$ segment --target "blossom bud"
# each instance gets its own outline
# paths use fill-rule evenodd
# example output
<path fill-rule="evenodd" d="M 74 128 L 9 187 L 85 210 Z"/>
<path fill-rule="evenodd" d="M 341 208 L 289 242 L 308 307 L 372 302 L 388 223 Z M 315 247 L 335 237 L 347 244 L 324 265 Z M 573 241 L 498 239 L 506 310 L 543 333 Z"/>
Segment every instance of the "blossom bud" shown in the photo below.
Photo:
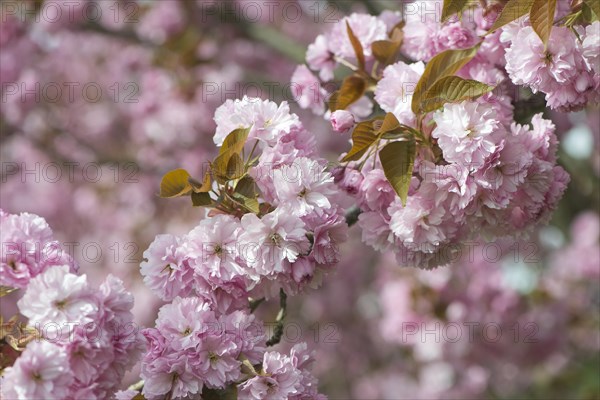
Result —
<path fill-rule="evenodd" d="M 352 113 L 348 111 L 344 110 L 337 110 L 331 114 L 330 120 L 333 128 L 335 132 L 343 134 L 347 133 L 351 130 L 355 123 L 354 117 Z"/>

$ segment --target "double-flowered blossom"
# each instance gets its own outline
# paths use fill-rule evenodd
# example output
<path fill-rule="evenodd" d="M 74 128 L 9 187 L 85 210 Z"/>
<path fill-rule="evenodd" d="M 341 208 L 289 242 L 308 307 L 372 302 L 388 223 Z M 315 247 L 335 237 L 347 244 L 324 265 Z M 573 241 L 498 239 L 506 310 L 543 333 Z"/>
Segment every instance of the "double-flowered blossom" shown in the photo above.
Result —
<path fill-rule="evenodd" d="M 222 312 L 247 308 L 247 296 L 272 297 L 283 287 L 287 293 L 295 293 L 312 282 L 318 284 L 322 272 L 339 261 L 339 246 L 347 237 L 344 211 L 338 204 L 340 192 L 324 160 L 315 156 L 315 137 L 304 128 L 285 102 L 279 105 L 267 100 L 245 97 L 241 100 L 228 101 L 215 111 L 215 120 L 217 124 L 216 143 L 222 142 L 224 129 L 250 128 L 248 139 L 263 149 L 248 173 L 260 191 L 260 200 L 268 203 L 269 209 L 265 212 L 236 215 L 215 214 L 204 219 L 191 231 L 182 237 L 160 234 L 145 252 L 141 270 L 145 283 L 163 300 L 170 301 L 177 296 L 184 297 L 196 294 Z"/>
<path fill-rule="evenodd" d="M 241 398 L 273 400 L 280 399 L 309 399 L 324 400 L 325 396 L 318 394 L 316 387 L 316 380 L 308 370 L 314 361 L 313 355 L 308 352 L 306 343 L 300 343 L 292 347 L 289 355 L 282 354 L 274 351 L 265 352 L 262 361 L 262 373 L 248 380 L 240 386 L 239 394 Z"/>
<path fill-rule="evenodd" d="M 331 114 L 326 113 L 334 131 L 341 132 L 339 120 L 349 112 L 356 120 L 352 150 L 343 157 L 345 164 L 333 171 L 334 182 L 345 192 L 355 198 L 361 212 L 357 219 L 364 242 L 381 251 L 395 251 L 399 264 L 427 268 L 448 264 L 465 242 L 481 235 L 490 238 L 508 235 L 524 236 L 537 224 L 547 221 L 570 180 L 567 173 L 557 165 L 555 126 L 539 114 L 531 116 L 531 126 L 515 123 L 514 85 L 523 85 L 545 93 L 548 106 L 562 110 L 572 110 L 598 101 L 598 21 L 587 26 L 553 27 L 546 46 L 531 25 L 527 16 L 493 31 L 502 6 L 483 3 L 464 8 L 458 14 L 442 18 L 443 1 L 407 2 L 400 13 L 386 12 L 376 17 L 355 13 L 342 21 L 361 45 L 349 46 L 339 22 L 310 45 L 305 58 L 309 69 L 320 71 L 319 78 L 325 82 L 333 77 L 328 71 L 339 66 L 351 70 L 330 103 Z M 412 177 L 402 177 L 402 190 L 397 179 L 390 184 L 389 176 L 400 174 L 399 165 L 384 165 L 380 151 L 393 141 L 415 143 L 414 159 L 398 161 L 412 164 Z M 352 112 L 357 103 L 372 100 L 388 115 L 370 119 Z M 464 86 L 482 83 L 499 89 L 479 94 L 474 92 L 454 99 Z M 355 96 L 356 100 L 340 109 L 341 96 Z M 566 16 L 571 8 L 560 6 L 556 10 L 557 19 Z M 357 80 L 364 80 L 365 88 L 347 89 Z M 369 27 L 351 25 L 353 20 L 368 23 Z M 387 123 L 388 132 L 378 132 Z M 386 35 L 379 35 L 384 24 Z M 440 87 L 431 86 L 436 79 Z M 390 128 L 392 119 L 397 129 Z M 297 69 L 308 72 L 303 65 Z"/>
<path fill-rule="evenodd" d="M 31 279 L 54 266 L 67 265 L 72 272 L 77 271 L 77 265 L 57 240 L 54 239 L 52 231 L 44 219 L 34 214 L 22 213 L 18 215 L 6 213 L 0 209 L 0 237 L 1 241 L 0 274 L 0 285 L 15 288 L 25 288 Z"/>
<path fill-rule="evenodd" d="M 160 309 L 155 328 L 149 328 L 143 332 L 150 346 L 149 351 L 144 357 L 141 376 L 145 379 L 144 394 L 148 399 L 160 398 L 170 392 L 176 398 L 199 394 L 205 386 L 209 388 L 220 388 L 239 379 L 241 375 L 241 367 L 243 360 L 247 359 L 255 363 L 259 361 L 256 357 L 264 347 L 265 336 L 262 324 L 255 320 L 255 316 L 239 311 L 220 315 L 210 308 L 210 304 L 196 297 L 184 298 L 179 297 Z"/>
<path fill-rule="evenodd" d="M 600 25 L 597 21 L 585 28 L 578 29 L 578 34 L 565 27 L 553 27 L 546 47 L 527 20 L 512 23 L 502 34 L 501 40 L 510 46 L 506 49 L 506 69 L 513 83 L 530 87 L 533 92 L 545 92 L 547 104 L 552 108 L 567 111 L 583 108 L 588 102 L 599 102 L 600 73 L 596 67 L 600 44 L 600 37 L 598 33 Z"/>
<path fill-rule="evenodd" d="M 131 312 L 133 305 L 133 296 L 125 290 L 121 281 L 111 274 L 98 289 L 90 286 L 85 275 L 77 275 L 71 272 L 71 265 L 53 265 L 30 280 L 21 299 L 17 303 L 21 314 L 29 319 L 26 324 L 37 331 L 37 336 L 26 347 L 14 365 L 5 369 L 2 376 L 2 398 L 12 398 L 77 399 L 81 398 L 100 399 L 110 397 L 117 389 L 114 382 L 119 382 L 140 357 L 144 347 L 143 340 Z"/>

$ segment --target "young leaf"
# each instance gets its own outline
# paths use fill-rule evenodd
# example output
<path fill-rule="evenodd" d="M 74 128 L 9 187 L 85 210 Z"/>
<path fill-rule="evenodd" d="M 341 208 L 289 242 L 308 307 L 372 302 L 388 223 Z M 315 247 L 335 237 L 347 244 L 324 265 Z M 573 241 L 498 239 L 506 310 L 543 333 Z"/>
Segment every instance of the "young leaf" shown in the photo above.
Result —
<path fill-rule="evenodd" d="M 387 65 L 392 64 L 395 60 L 399 49 L 401 45 L 401 41 L 381 40 L 373 42 L 371 46 L 374 57 L 383 65 Z"/>
<path fill-rule="evenodd" d="M 554 20 L 557 0 L 534 0 L 530 13 L 530 20 L 532 27 L 546 47 L 549 38 Z"/>
<path fill-rule="evenodd" d="M 244 163 L 242 159 L 239 154 L 235 153 L 231 155 L 231 156 L 228 162 L 227 171 L 227 178 L 232 179 L 238 179 L 243 176 L 245 172 L 244 167 Z"/>
<path fill-rule="evenodd" d="M 189 182 L 190 174 L 184 169 L 178 169 L 167 172 L 162 178 L 160 186 L 160 197 L 169 198 L 181 196 L 187 194 L 192 190 L 192 186 Z"/>
<path fill-rule="evenodd" d="M 424 111 L 420 108 L 421 98 L 432 85 L 438 80 L 446 76 L 452 75 L 455 73 L 474 57 L 479 49 L 479 44 L 471 48 L 460 50 L 447 50 L 433 57 L 427 64 L 423 74 L 416 85 L 411 104 L 412 111 L 417 115 Z"/>
<path fill-rule="evenodd" d="M 229 175 L 228 170 L 230 166 L 230 160 L 235 153 L 239 158 L 239 155 L 244 146 L 251 128 L 241 128 L 233 131 L 226 137 L 220 150 L 219 154 L 212 163 L 212 169 L 215 179 L 221 183 L 224 183 L 227 179 Z"/>
<path fill-rule="evenodd" d="M 374 126 L 374 120 L 368 120 L 357 124 L 352 134 L 352 147 L 346 156 L 342 160 L 342 162 L 359 160 L 365 153 L 368 149 L 375 141 L 377 137 Z"/>
<path fill-rule="evenodd" d="M 219 155 L 223 154 L 227 152 L 236 153 L 240 153 L 244 146 L 246 142 L 248 135 L 250 131 L 250 128 L 239 128 L 229 133 L 225 139 L 221 148 L 220 147 Z"/>
<path fill-rule="evenodd" d="M 468 4 L 470 0 L 444 0 L 441 19 L 443 22 L 451 16 L 455 14 L 461 14 L 462 12 Z"/>
<path fill-rule="evenodd" d="M 15 288 L 7 286 L 0 286 L 0 297 L 6 296 L 16 290 L 18 289 L 16 288 Z"/>
<path fill-rule="evenodd" d="M 447 76 L 437 81 L 425 94 L 422 98 L 419 108 L 426 112 L 431 112 L 441 107 L 446 103 L 459 102 L 468 99 L 474 99 L 494 89 L 493 87 L 477 81 L 465 79 L 455 76 Z"/>
<path fill-rule="evenodd" d="M 205 386 L 202 392 L 202 399 L 209 400 L 238 400 L 237 388 L 235 384 L 233 384 L 228 387 L 224 389 L 210 389 Z"/>
<path fill-rule="evenodd" d="M 212 204 L 212 199 L 211 199 L 209 194 L 207 193 L 200 193 L 192 192 L 191 194 L 192 202 L 193 206 L 197 207 L 200 206 L 207 206 L 211 204 Z"/>
<path fill-rule="evenodd" d="M 362 45 L 359 40 L 355 35 L 347 20 L 346 20 L 346 24 L 347 32 L 348 36 L 355 52 L 360 70 L 365 70 L 365 62 L 364 51 Z"/>
<path fill-rule="evenodd" d="M 257 199 L 255 198 L 249 198 L 237 193 L 233 196 L 239 203 L 243 204 L 245 208 L 256 214 L 259 213 L 259 204 Z"/>
<path fill-rule="evenodd" d="M 345 78 L 339 90 L 330 97 L 329 104 L 330 111 L 343 110 L 356 101 L 361 98 L 365 91 L 366 87 L 366 83 L 364 78 L 354 75 Z"/>
<path fill-rule="evenodd" d="M 593 20 L 599 20 L 600 18 L 600 1 L 596 0 L 583 0 L 583 1 L 592 11 L 594 15 L 595 13 L 595 19 Z"/>
<path fill-rule="evenodd" d="M 208 170 L 205 174 L 203 182 L 201 183 L 191 177 L 188 178 L 188 181 L 192 187 L 192 190 L 197 193 L 201 193 L 208 192 L 212 189 L 210 172 Z"/>
<path fill-rule="evenodd" d="M 414 141 L 395 141 L 387 144 L 379 153 L 379 155 L 385 176 L 400 198 L 403 205 L 406 205 L 406 201 L 411 180 L 416 151 L 416 146 Z"/>
<path fill-rule="evenodd" d="M 235 192 L 247 198 L 255 198 L 257 193 L 256 192 L 256 186 L 253 178 L 249 176 L 246 176 L 239 180 L 235 188 Z"/>
<path fill-rule="evenodd" d="M 379 128 L 377 133 L 380 134 L 386 133 L 394 130 L 398 128 L 400 125 L 399 121 L 393 113 L 390 112 L 385 115 L 381 127 Z"/>
<path fill-rule="evenodd" d="M 508 0 L 489 32 L 492 32 L 517 19 L 527 14 L 531 9 L 534 0 Z"/>

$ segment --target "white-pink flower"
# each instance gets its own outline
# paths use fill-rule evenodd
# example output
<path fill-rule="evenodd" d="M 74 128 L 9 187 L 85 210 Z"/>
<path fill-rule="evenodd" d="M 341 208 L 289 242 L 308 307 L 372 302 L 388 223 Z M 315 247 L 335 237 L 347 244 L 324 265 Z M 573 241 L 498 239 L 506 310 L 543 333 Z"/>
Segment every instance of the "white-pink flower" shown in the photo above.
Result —
<path fill-rule="evenodd" d="M 83 325 L 95 321 L 99 307 L 98 300 L 88 284 L 86 276 L 78 276 L 69 272 L 69 266 L 54 266 L 31 280 L 23 296 L 18 303 L 20 312 L 29 319 L 28 325 L 34 326 L 37 324 L 47 332 L 59 332 L 67 324 L 76 323 Z"/>
<path fill-rule="evenodd" d="M 445 104 L 442 110 L 435 113 L 433 117 L 437 125 L 431 135 L 438 140 L 438 144 L 442 150 L 444 159 L 449 162 L 458 164 L 465 168 L 476 168 L 482 165 L 486 157 L 495 151 L 497 139 L 494 134 L 500 129 L 495 110 L 489 105 L 466 101 L 458 104 Z"/>
<path fill-rule="evenodd" d="M 294 361 L 289 356 L 281 354 L 277 352 L 266 352 L 263 359 L 262 368 L 265 375 L 252 378 L 240 386 L 240 395 L 244 398 L 275 400 L 285 399 L 292 395 L 297 394 L 301 389 L 302 376 L 300 371 L 294 365 Z"/>
<path fill-rule="evenodd" d="M 294 215 L 299 216 L 304 216 L 316 210 L 326 209 L 331 207 L 330 197 L 336 192 L 333 182 L 333 177 L 318 160 L 314 160 L 303 157 L 297 159 L 291 164 L 282 166 L 273 172 L 273 180 L 276 196 L 276 203 L 285 208 Z"/>
<path fill-rule="evenodd" d="M 45 340 L 31 342 L 22 354 L 16 361 L 14 365 L 5 369 L 1 378 L 0 391 L 3 399 L 54 399 L 61 400 L 70 396 L 69 387 L 73 380 L 73 375 L 69 365 L 68 355 L 64 348 Z"/>
<path fill-rule="evenodd" d="M 184 296 L 190 293 L 190 283 L 193 278 L 193 270 L 189 265 L 187 258 L 182 249 L 182 240 L 174 235 L 166 234 L 158 235 L 143 254 L 145 259 L 141 264 L 141 273 L 144 278 L 144 283 L 158 295 L 163 300 L 169 301 L 178 296 Z"/>
<path fill-rule="evenodd" d="M 398 199 L 392 203 L 388 210 L 391 218 L 390 223 L 390 227 L 394 234 L 407 248 L 427 253 L 434 252 L 438 246 L 447 240 L 450 227 L 444 226 L 446 211 L 443 207 L 435 207 L 424 198 L 417 196 L 409 196 L 405 207 L 402 206 L 400 200 Z"/>
<path fill-rule="evenodd" d="M 377 84 L 375 91 L 375 99 L 384 111 L 391 112 L 395 115 L 399 122 L 408 125 L 414 125 L 415 121 L 415 116 L 411 108 L 411 104 L 414 90 L 425 68 L 424 63 L 420 61 L 412 64 L 407 64 L 401 61 L 385 68 L 383 72 L 383 77 Z"/>
<path fill-rule="evenodd" d="M 218 283 L 231 280 L 235 277 L 244 274 L 244 269 L 237 261 L 237 243 L 241 228 L 239 220 L 229 215 L 218 215 L 203 219 L 192 231 L 187 234 L 184 240 L 185 252 L 190 259 L 189 263 L 195 269 L 195 273 L 203 276 L 210 282 Z"/>
<path fill-rule="evenodd" d="M 289 106 L 285 101 L 278 105 L 272 101 L 244 96 L 242 100 L 228 100 L 215 111 L 214 119 L 217 125 L 216 131 L 213 139 L 217 146 L 221 146 L 227 135 L 236 129 L 245 128 L 251 128 L 248 138 L 256 138 L 270 145 L 274 145 L 278 136 L 289 133 L 291 129 L 300 123 L 296 114 L 290 113 Z"/>
<path fill-rule="evenodd" d="M 300 107 L 304 109 L 310 109 L 317 115 L 323 114 L 324 110 L 324 102 L 327 92 L 321 85 L 320 81 L 313 74 L 305 65 L 298 65 L 289 81 L 291 85 L 290 89 L 294 98 Z"/>
<path fill-rule="evenodd" d="M 333 72 L 337 63 L 334 59 L 334 54 L 330 51 L 328 41 L 325 35 L 318 35 L 313 43 L 308 46 L 306 57 L 306 61 L 308 65 L 312 70 L 319 71 L 319 76 L 324 82 L 333 79 Z"/>
<path fill-rule="evenodd" d="M 306 235 L 306 229 L 301 219 L 286 210 L 278 208 L 260 219 L 254 214 L 245 214 L 241 220 L 243 231 L 240 237 L 240 256 L 252 270 L 254 274 L 267 275 L 289 271 L 289 263 L 293 263 L 300 255 L 308 252 L 310 244 Z"/>

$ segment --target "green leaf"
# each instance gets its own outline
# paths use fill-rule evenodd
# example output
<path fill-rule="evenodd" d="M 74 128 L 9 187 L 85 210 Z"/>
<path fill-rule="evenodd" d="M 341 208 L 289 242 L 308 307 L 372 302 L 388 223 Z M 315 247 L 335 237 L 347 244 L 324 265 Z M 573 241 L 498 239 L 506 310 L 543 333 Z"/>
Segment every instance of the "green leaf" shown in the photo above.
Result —
<path fill-rule="evenodd" d="M 455 14 L 461 14 L 468 4 L 470 0 L 444 0 L 441 19 L 443 22 L 451 16 Z"/>
<path fill-rule="evenodd" d="M 600 18 L 600 1 L 596 0 L 583 0 L 583 1 L 592 11 L 595 15 L 595 19 L 593 20 L 599 20 Z"/>
<path fill-rule="evenodd" d="M 355 52 L 358 63 L 360 70 L 365 70 L 365 60 L 364 51 L 361 43 L 354 33 L 347 20 L 346 23 L 347 33 L 351 43 Z"/>
<path fill-rule="evenodd" d="M 383 40 L 380 40 L 373 42 L 371 46 L 374 57 L 383 65 L 388 65 L 394 63 L 396 59 L 399 49 L 401 45 L 401 41 Z"/>
<path fill-rule="evenodd" d="M 382 133 L 386 133 L 394 130 L 398 128 L 400 125 L 399 121 L 393 113 L 389 112 L 385 116 L 381 125 L 379 128 L 377 133 L 382 134 Z"/>
<path fill-rule="evenodd" d="M 202 399 L 207 400 L 237 400 L 238 398 L 237 391 L 237 387 L 233 384 L 225 389 L 210 389 L 206 387 L 202 390 Z"/>
<path fill-rule="evenodd" d="M 534 0 L 530 13 L 530 20 L 532 27 L 544 44 L 546 46 L 553 26 L 557 0 Z"/>
<path fill-rule="evenodd" d="M 192 203 L 194 207 L 203 206 L 208 206 L 212 204 L 212 199 L 211 199 L 209 194 L 204 192 L 193 192 L 191 193 Z"/>
<path fill-rule="evenodd" d="M 375 119 L 361 122 L 357 124 L 352 133 L 352 147 L 346 156 L 342 160 L 342 162 L 359 160 L 376 140 L 379 136 L 375 133 L 376 129 L 374 126 L 375 122 L 382 121 L 380 117 Z"/>
<path fill-rule="evenodd" d="M 509 0 L 503 8 L 500 14 L 494 23 L 492 27 L 489 32 L 492 32 L 517 19 L 527 14 L 531 9 L 534 0 Z"/>
<path fill-rule="evenodd" d="M 250 128 L 239 128 L 229 133 L 225 139 L 224 139 L 222 147 L 220 148 L 219 155 L 224 154 L 228 152 L 236 153 L 240 153 L 244 146 L 246 142 L 248 135 L 250 131 Z"/>
<path fill-rule="evenodd" d="M 234 159 L 233 164 L 230 165 L 231 158 L 235 153 L 238 157 L 244 146 L 251 128 L 241 128 L 233 131 L 226 137 L 220 150 L 219 154 L 212 163 L 212 170 L 215 178 L 218 182 L 223 183 L 228 180 L 229 174 L 229 168 L 238 168 L 238 160 Z"/>
<path fill-rule="evenodd" d="M 255 198 L 249 198 L 244 196 L 240 194 L 235 194 L 234 196 L 237 201 L 244 205 L 247 209 L 256 214 L 258 214 L 260 210 L 259 204 L 257 199 Z"/>
<path fill-rule="evenodd" d="M 385 176 L 400 198 L 403 205 L 406 205 L 406 201 L 411 180 L 416 152 L 416 142 L 412 141 L 399 141 L 388 143 L 379 153 L 379 155 Z"/>
<path fill-rule="evenodd" d="M 247 198 L 255 198 L 257 194 L 256 191 L 256 186 L 253 178 L 249 176 L 246 176 L 239 180 L 235 188 L 235 192 Z"/>
<path fill-rule="evenodd" d="M 244 163 L 240 155 L 234 152 L 231 156 L 228 162 L 227 171 L 227 177 L 230 179 L 238 179 L 243 176 L 245 172 Z"/>
<path fill-rule="evenodd" d="M 427 64 L 423 74 L 416 85 L 411 104 L 412 111 L 417 115 L 424 111 L 420 108 L 421 102 L 421 98 L 436 81 L 446 76 L 452 75 L 458 71 L 475 56 L 479 48 L 479 44 L 471 48 L 460 50 L 447 50 L 433 57 Z"/>
<path fill-rule="evenodd" d="M 493 87 L 477 81 L 465 79 L 455 76 L 447 76 L 437 81 L 424 95 L 419 106 L 424 112 L 431 112 L 441 107 L 446 103 L 458 102 L 469 99 L 473 100 L 482 95 L 494 89 Z"/>
<path fill-rule="evenodd" d="M 203 182 L 201 183 L 191 177 L 188 178 L 188 181 L 192 187 L 192 190 L 197 193 L 203 193 L 208 192 L 212 189 L 210 172 L 208 170 L 205 174 Z"/>
<path fill-rule="evenodd" d="M 0 286 L 0 297 L 3 297 L 17 290 L 17 288 L 15 288 L 7 286 Z"/>
<path fill-rule="evenodd" d="M 169 198 L 181 196 L 187 194 L 192 190 L 192 186 L 189 182 L 190 174 L 184 169 L 178 169 L 167 172 L 162 178 L 160 186 L 160 197 Z"/>
<path fill-rule="evenodd" d="M 347 108 L 350 105 L 362 97 L 366 89 L 366 83 L 363 78 L 355 75 L 352 75 L 345 78 L 339 90 L 332 95 L 329 100 L 329 107 L 330 111 L 342 110 Z"/>

